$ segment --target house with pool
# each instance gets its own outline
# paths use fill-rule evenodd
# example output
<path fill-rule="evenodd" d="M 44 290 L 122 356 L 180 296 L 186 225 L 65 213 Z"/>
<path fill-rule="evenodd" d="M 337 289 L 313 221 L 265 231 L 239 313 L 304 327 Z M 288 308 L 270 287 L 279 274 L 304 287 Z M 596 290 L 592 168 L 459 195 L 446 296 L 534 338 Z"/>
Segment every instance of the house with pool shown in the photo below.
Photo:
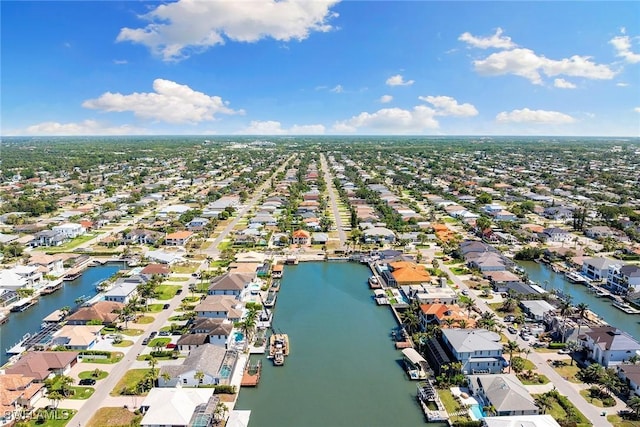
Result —
<path fill-rule="evenodd" d="M 159 387 L 174 387 L 178 385 L 185 387 L 196 387 L 204 385 L 208 385 L 229 384 L 230 378 L 237 361 L 238 353 L 232 350 L 227 350 L 223 347 L 211 344 L 205 344 L 191 350 L 181 365 L 166 365 L 161 367 L 158 382 Z"/>
<path fill-rule="evenodd" d="M 509 365 L 503 356 L 503 345 L 500 340 L 501 338 L 499 334 L 483 329 L 442 329 L 442 339 L 443 345 L 462 366 L 462 372 L 466 374 L 497 374 L 501 373 L 503 368 Z"/>
<path fill-rule="evenodd" d="M 539 414 L 539 410 L 533 398 L 515 374 L 496 374 L 494 375 L 468 375 L 469 388 L 473 395 L 482 402 L 482 406 L 493 406 L 497 416 L 535 415 Z"/>

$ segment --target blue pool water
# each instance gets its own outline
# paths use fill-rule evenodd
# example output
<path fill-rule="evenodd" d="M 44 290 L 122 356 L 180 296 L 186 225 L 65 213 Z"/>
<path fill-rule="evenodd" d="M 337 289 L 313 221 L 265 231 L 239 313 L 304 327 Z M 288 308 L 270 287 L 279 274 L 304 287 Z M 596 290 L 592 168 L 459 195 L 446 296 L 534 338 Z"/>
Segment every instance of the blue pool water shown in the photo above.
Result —
<path fill-rule="evenodd" d="M 480 420 L 485 417 L 485 415 L 481 406 L 477 404 L 475 404 L 470 407 L 471 411 L 476 420 Z"/>
<path fill-rule="evenodd" d="M 230 367 L 226 366 L 223 366 L 221 369 L 221 378 L 229 378 L 231 371 Z"/>
<path fill-rule="evenodd" d="M 235 332 L 235 334 L 234 338 L 235 342 L 240 342 L 244 340 L 244 334 L 240 332 Z"/>

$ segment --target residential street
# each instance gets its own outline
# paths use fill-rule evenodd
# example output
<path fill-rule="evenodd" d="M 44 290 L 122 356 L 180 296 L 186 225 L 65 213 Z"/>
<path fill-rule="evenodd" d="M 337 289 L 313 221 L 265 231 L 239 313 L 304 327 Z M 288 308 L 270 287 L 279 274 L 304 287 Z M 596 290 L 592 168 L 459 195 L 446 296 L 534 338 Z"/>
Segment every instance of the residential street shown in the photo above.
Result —
<path fill-rule="evenodd" d="M 324 173 L 324 179 L 326 183 L 329 197 L 329 201 L 335 220 L 336 229 L 338 233 L 340 244 L 339 249 L 344 248 L 347 241 L 347 237 L 343 227 L 342 219 L 339 212 L 336 194 L 337 192 L 333 184 L 333 177 L 328 166 L 325 156 L 321 153 L 320 157 L 321 167 Z"/>

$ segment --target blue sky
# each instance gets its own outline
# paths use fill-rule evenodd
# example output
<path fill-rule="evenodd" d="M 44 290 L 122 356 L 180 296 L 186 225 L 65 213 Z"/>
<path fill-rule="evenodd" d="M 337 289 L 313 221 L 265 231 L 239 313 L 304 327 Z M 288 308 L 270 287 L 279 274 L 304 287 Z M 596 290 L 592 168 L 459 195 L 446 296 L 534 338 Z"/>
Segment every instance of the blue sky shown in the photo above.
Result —
<path fill-rule="evenodd" d="M 491 135 L 585 135 L 640 136 L 640 2 L 493 2 L 271 1 L 180 1 L 173 2 L 119 1 L 3 1 L 1 5 L 1 134 L 6 135 L 214 134 L 330 134 Z"/>

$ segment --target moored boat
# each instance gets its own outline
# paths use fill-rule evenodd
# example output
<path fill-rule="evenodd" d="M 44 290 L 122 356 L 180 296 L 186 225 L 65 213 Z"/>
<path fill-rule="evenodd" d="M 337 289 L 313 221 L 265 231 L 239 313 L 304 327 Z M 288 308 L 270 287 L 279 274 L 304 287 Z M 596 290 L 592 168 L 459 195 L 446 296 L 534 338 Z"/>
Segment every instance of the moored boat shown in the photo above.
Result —
<path fill-rule="evenodd" d="M 12 312 L 23 312 L 37 303 L 38 303 L 38 299 L 36 298 L 23 298 L 12 306 L 10 310 Z"/>
<path fill-rule="evenodd" d="M 269 357 L 273 359 L 274 365 L 278 366 L 282 366 L 284 363 L 284 358 L 289 355 L 289 339 L 287 334 L 279 333 L 275 333 L 270 336 Z"/>
<path fill-rule="evenodd" d="M 624 302 L 619 301 L 613 301 L 612 305 L 617 308 L 628 314 L 640 314 L 640 310 L 636 309 L 632 307 L 628 304 Z"/>
<path fill-rule="evenodd" d="M 369 286 L 369 287 L 373 289 L 377 289 L 381 287 L 381 286 L 380 282 L 376 276 L 370 276 L 368 280 Z"/>
<path fill-rule="evenodd" d="M 565 273 L 565 277 L 572 283 L 576 283 L 587 284 L 588 280 L 584 277 L 578 273 L 573 271 L 568 271 Z"/>
<path fill-rule="evenodd" d="M 82 274 L 82 272 L 75 272 L 64 275 L 64 279 L 66 281 L 71 281 L 75 280 L 81 276 Z"/>

